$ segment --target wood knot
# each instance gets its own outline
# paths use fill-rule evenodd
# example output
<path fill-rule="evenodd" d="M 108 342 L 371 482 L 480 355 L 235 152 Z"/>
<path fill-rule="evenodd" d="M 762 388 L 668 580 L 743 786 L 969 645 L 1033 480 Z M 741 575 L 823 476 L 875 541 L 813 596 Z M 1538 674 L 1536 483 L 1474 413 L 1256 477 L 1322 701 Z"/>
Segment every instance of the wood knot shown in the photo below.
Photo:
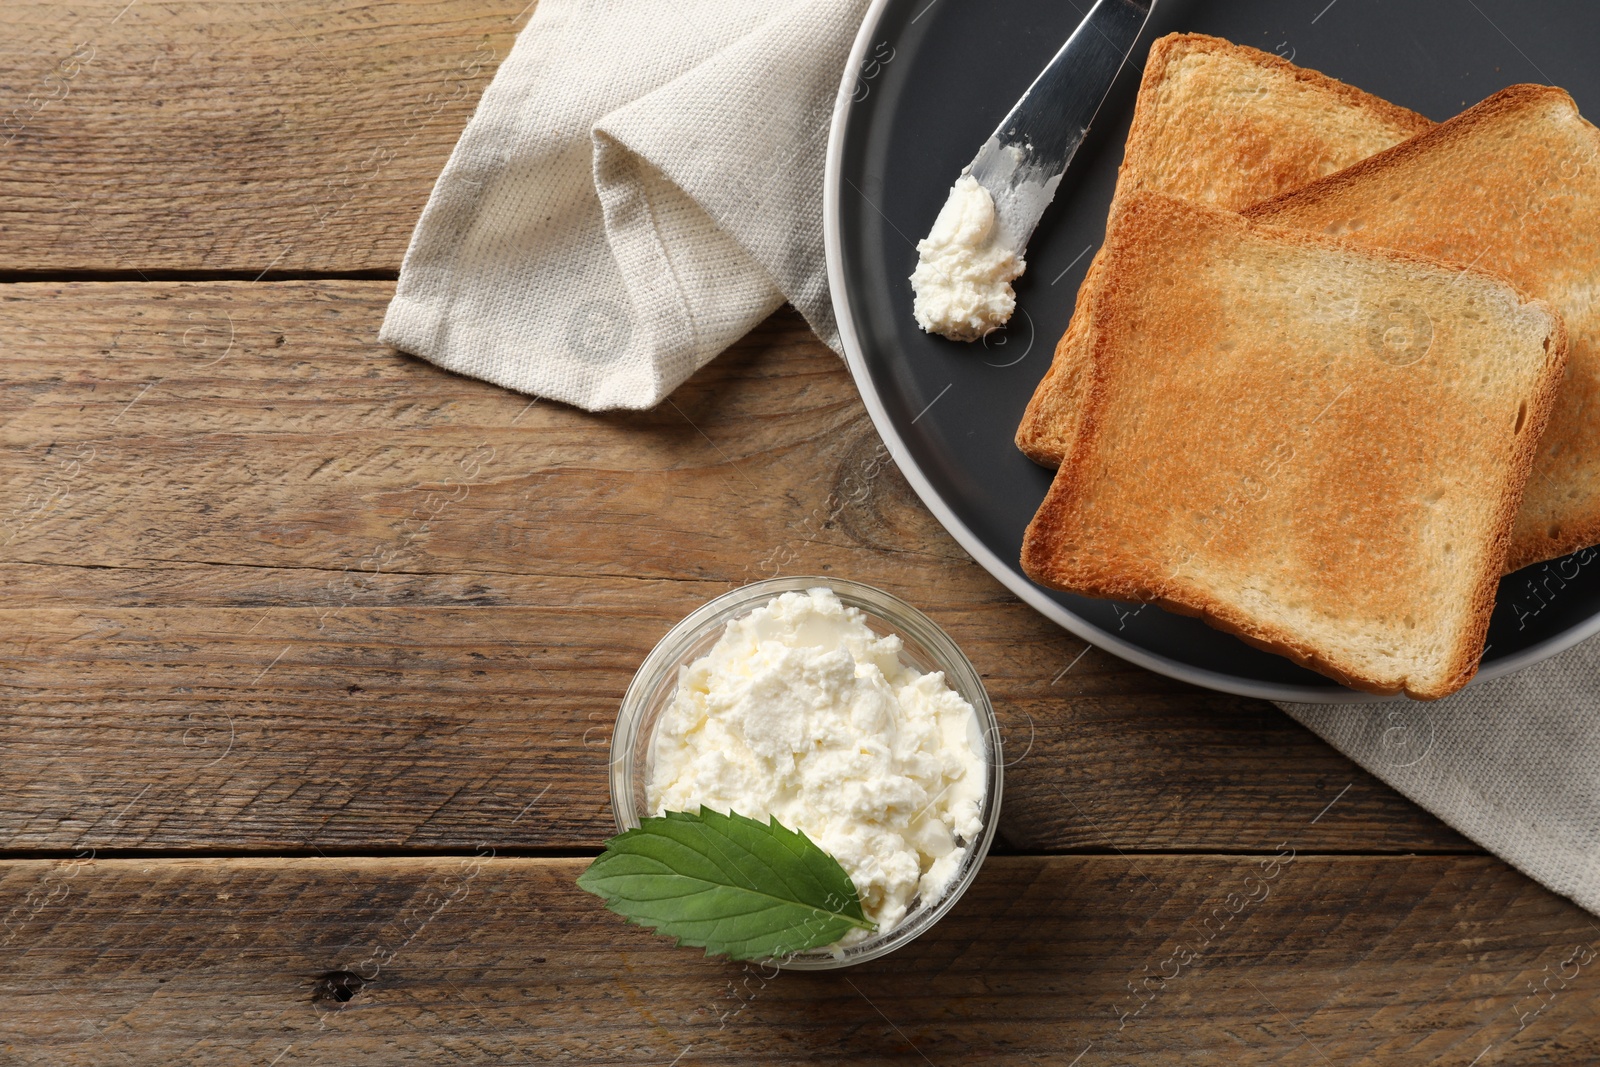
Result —
<path fill-rule="evenodd" d="M 864 546 L 924 549 L 936 525 L 898 469 L 882 442 L 869 426 L 864 433 L 850 441 L 839 461 L 829 497 L 825 528 L 838 528 L 856 543 Z"/>
<path fill-rule="evenodd" d="M 314 1004 L 330 1002 L 341 1004 L 346 1003 L 358 994 L 366 985 L 366 981 L 354 972 L 343 970 L 325 972 L 316 980 L 311 998 Z"/>

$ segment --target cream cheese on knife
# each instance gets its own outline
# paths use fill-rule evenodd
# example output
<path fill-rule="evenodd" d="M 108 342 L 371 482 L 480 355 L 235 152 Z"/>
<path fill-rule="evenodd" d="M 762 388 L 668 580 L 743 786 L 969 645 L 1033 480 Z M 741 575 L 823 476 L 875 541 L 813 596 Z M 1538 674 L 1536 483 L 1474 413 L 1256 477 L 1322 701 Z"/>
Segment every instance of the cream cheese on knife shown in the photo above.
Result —
<path fill-rule="evenodd" d="M 969 172 L 957 179 L 928 236 L 916 245 L 920 260 L 911 278 L 915 295 L 913 313 L 921 329 L 956 340 L 973 341 L 1006 324 L 1015 308 L 1015 295 L 1010 282 L 1025 271 L 1025 261 L 1002 241 L 993 197 Z"/>
<path fill-rule="evenodd" d="M 927 238 L 917 244 L 919 261 L 912 276 L 914 317 L 923 330 L 960 341 L 977 340 L 1008 322 L 1017 302 L 1011 282 L 1025 271 L 1023 252 L 1110 87 L 1148 19 L 1154 0 L 1097 0 L 1082 22 L 963 170 L 951 190 Z"/>

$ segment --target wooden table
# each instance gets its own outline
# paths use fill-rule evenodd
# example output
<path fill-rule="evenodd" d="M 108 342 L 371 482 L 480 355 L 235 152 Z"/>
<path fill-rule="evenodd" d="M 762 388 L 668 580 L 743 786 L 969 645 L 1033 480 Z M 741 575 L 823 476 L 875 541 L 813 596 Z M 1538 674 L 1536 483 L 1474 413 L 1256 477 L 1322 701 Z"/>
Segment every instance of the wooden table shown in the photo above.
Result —
<path fill-rule="evenodd" d="M 885 457 L 842 365 L 786 310 L 648 413 L 591 415 L 450 375 L 374 343 L 411 227 L 472 106 L 527 15 L 525 0 L 8 1 L 0 6 L 0 312 L 4 509 L 0 513 L 0 848 L 0 1062 L 8 1064 L 792 1063 L 804 1060 L 1096 1064 L 1574 1064 L 1600 1061 L 1600 922 L 1471 845 L 1264 703 L 1210 694 L 1128 666 L 1043 621 L 976 566 L 932 519 Z M 771 573 L 841 575 L 881 586 L 923 607 L 963 645 L 986 679 L 1005 727 L 1009 764 L 999 842 L 973 890 L 938 928 L 897 955 L 842 973 L 772 975 L 678 950 L 606 912 L 572 883 L 612 830 L 605 763 L 613 715 L 633 669 L 670 624 L 713 595 Z"/>

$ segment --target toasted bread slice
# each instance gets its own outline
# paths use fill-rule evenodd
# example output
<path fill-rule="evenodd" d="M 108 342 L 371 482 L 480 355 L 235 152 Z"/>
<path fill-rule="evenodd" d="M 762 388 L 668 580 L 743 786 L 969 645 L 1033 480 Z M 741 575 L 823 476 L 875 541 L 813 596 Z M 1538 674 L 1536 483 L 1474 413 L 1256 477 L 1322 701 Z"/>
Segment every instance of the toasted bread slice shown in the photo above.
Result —
<path fill-rule="evenodd" d="M 1548 86 L 1521 85 L 1508 88 L 1425 134 L 1288 195 L 1251 208 L 1247 214 L 1261 221 L 1341 235 L 1359 242 L 1402 249 L 1485 269 L 1550 302 L 1563 317 L 1572 340 L 1567 374 L 1550 427 L 1542 441 L 1508 555 L 1508 571 L 1600 542 L 1600 130 L 1582 118 L 1568 93 Z"/>
<path fill-rule="evenodd" d="M 1567 358 L 1564 326 L 1552 308 L 1492 275 L 1301 231 L 1251 223 L 1241 216 L 1154 194 L 1135 194 L 1112 221 L 1091 331 L 1092 369 L 1081 433 L 1025 535 L 1021 565 L 1040 584 L 1081 594 L 1157 604 L 1194 616 L 1359 689 L 1433 699 L 1462 687 L 1477 669 L 1513 519 Z"/>
<path fill-rule="evenodd" d="M 1255 49 L 1197 34 L 1173 34 L 1155 41 L 1149 54 L 1111 208 L 1113 215 L 1125 197 L 1140 191 L 1164 193 L 1226 209 L 1238 210 L 1326 175 L 1433 126 L 1426 118 L 1328 77 Z M 1053 362 L 1029 402 L 1016 435 L 1017 447 L 1038 463 L 1056 467 L 1074 440 L 1087 355 L 1085 347 L 1092 298 L 1101 281 L 1102 254 L 1095 255 L 1079 293 L 1069 329 L 1057 345 Z"/>

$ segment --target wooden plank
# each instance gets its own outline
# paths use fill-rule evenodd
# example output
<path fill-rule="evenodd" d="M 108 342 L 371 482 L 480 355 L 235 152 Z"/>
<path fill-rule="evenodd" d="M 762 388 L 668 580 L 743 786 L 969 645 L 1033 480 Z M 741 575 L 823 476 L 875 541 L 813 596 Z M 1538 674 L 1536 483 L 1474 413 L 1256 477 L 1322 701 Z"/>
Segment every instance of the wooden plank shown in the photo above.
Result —
<path fill-rule="evenodd" d="M 993 858 L 948 919 L 898 954 L 839 973 L 780 973 L 707 959 L 625 924 L 572 885 L 585 860 L 468 857 L 431 859 L 109 860 L 1 864 L 0 1046 L 18 1064 L 413 1064 L 571 1060 L 692 1064 L 813 1062 L 1163 1064 L 1541 1064 L 1591 1063 L 1600 1057 L 1600 929 L 1591 917 L 1488 857 L 1312 857 L 1287 845 L 1274 856 L 1164 857 L 1157 862 L 1109 857 Z"/>
<path fill-rule="evenodd" d="M 8 2 L 0 6 L 0 140 L 5 153 L 0 183 L 0 271 L 229 270 L 396 270 L 427 195 L 476 102 L 533 6 L 525 0 L 279 0 L 221 4 L 175 4 L 105 0 Z"/>
<path fill-rule="evenodd" d="M 318 631 L 318 610 L 293 608 L 8 609 L 1 612 L 0 679 L 9 697 L 0 718 L 12 740 L 0 769 L 0 819 L 9 849 L 469 847 L 486 826 L 511 820 L 514 843 L 524 847 L 593 847 L 612 832 L 606 763 L 611 721 L 633 669 L 662 631 L 718 588 L 702 583 L 585 580 L 527 582 L 523 593 L 541 606 L 350 609 L 328 631 Z M 1030 699 L 990 675 L 1007 730 L 1020 744 L 1007 778 L 1002 834 L 1012 847 L 1233 848 L 1275 845 L 1288 805 L 1339 802 L 1316 830 L 1320 848 L 1452 847 L 1456 839 L 1271 709 L 1228 707 L 1101 657 L 1086 673 L 1082 694 L 1067 702 Z M 984 665 L 1027 620 L 1016 605 L 1005 611 L 940 611 Z M 510 819 L 538 797 L 547 798 L 528 818 Z M 489 596 L 503 596 L 504 583 L 485 577 Z"/>
<path fill-rule="evenodd" d="M 610 723 L 633 670 L 671 624 L 713 595 L 771 573 L 841 575 L 879 585 L 923 607 L 961 643 L 985 677 L 1004 723 L 1010 758 L 1002 832 L 1012 848 L 1233 849 L 1276 845 L 1284 812 L 1321 806 L 1351 787 L 1306 844 L 1323 850 L 1471 847 L 1266 704 L 1199 692 L 1094 652 L 1020 603 L 964 555 L 887 461 L 842 365 L 789 311 L 775 317 L 651 412 L 598 416 L 528 399 L 396 355 L 371 343 L 391 283 L 328 282 L 23 284 L 0 287 L 6 389 L 0 391 L 0 483 L 12 488 L 0 525 L 0 719 L 17 739 L 0 765 L 0 846 L 27 849 L 472 847 L 484 827 L 549 789 L 545 804 L 511 833 L 522 848 L 594 847 L 610 830 L 605 765 Z"/>

